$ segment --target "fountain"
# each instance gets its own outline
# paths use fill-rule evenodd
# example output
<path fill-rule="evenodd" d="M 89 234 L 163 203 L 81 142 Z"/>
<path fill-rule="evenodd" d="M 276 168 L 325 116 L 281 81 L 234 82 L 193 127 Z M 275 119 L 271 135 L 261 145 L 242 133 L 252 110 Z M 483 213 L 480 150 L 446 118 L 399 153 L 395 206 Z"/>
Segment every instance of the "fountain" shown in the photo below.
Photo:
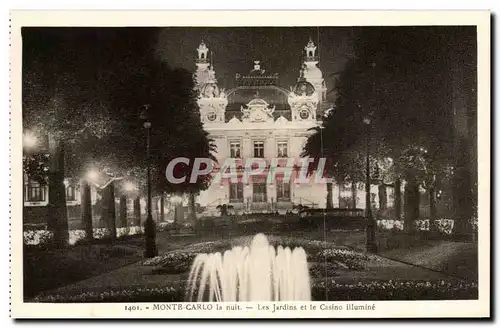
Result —
<path fill-rule="evenodd" d="M 253 239 L 250 246 L 243 247 L 238 246 L 226 251 L 222 256 L 220 252 L 209 254 L 198 254 L 195 258 L 190 271 L 188 282 L 187 295 L 188 301 L 196 301 L 200 302 L 205 300 L 221 302 L 250 301 L 311 301 L 310 281 L 306 253 L 303 248 L 299 247 L 292 250 L 288 247 L 284 248 L 280 245 L 275 249 L 268 241 L 267 237 L 263 234 L 257 234 Z"/>

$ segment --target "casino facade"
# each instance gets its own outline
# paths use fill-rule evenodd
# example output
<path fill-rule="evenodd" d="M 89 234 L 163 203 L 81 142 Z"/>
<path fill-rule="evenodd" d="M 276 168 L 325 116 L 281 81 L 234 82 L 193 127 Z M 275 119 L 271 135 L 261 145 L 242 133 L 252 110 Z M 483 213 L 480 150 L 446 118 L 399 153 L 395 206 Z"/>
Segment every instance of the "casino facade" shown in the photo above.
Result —
<path fill-rule="evenodd" d="M 270 73 L 265 64 L 256 60 L 248 73 L 235 75 L 235 88 L 227 90 L 217 82 L 216 73 L 210 62 L 208 45 L 202 42 L 197 49 L 195 80 L 199 96 L 198 101 L 202 124 L 217 147 L 216 159 L 219 164 L 230 158 L 234 160 L 239 171 L 245 167 L 245 162 L 250 158 L 263 158 L 267 164 L 266 169 L 261 175 L 252 175 L 248 181 L 242 181 L 240 172 L 236 181 L 227 177 L 213 184 L 199 195 L 198 202 L 209 211 L 215 211 L 217 205 L 228 204 L 232 205 L 236 213 L 263 212 L 286 212 L 292 210 L 293 206 L 300 204 L 314 208 L 326 207 L 326 185 L 313 179 L 308 183 L 298 183 L 297 179 L 302 161 L 301 154 L 305 143 L 313 128 L 320 126 L 325 113 L 333 105 L 326 102 L 327 87 L 320 69 L 316 46 L 311 39 L 304 48 L 303 63 L 296 84 L 291 86 L 281 86 L 278 73 Z M 334 185 L 332 192 L 333 207 L 350 207 L 348 198 L 352 196 L 352 187 Z M 281 167 L 291 162 L 295 162 L 291 178 L 285 178 L 277 172 L 274 183 L 268 183 L 266 179 L 273 160 Z M 364 208 L 364 191 L 357 190 L 357 208 Z M 378 191 L 375 185 L 372 196 L 376 202 Z"/>

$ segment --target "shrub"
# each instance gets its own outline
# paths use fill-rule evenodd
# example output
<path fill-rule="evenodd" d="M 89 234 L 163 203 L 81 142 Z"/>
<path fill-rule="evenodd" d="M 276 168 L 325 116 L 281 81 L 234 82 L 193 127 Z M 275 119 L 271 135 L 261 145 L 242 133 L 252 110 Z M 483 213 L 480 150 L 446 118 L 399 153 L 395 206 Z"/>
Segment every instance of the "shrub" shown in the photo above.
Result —
<path fill-rule="evenodd" d="M 339 268 L 337 264 L 333 263 L 316 263 L 312 265 L 311 265 L 309 269 L 310 274 L 311 278 L 318 278 L 325 277 L 325 272 L 326 270 L 326 275 L 329 277 L 333 276 L 337 274 Z"/>
<path fill-rule="evenodd" d="M 167 302 L 175 302 L 182 301 L 184 297 L 184 292 L 183 288 L 176 288 L 175 286 L 171 286 L 156 288 L 134 286 L 127 288 L 114 288 L 101 291 L 90 291 L 78 293 L 73 292 L 45 295 L 34 298 L 33 302 L 66 303 L 86 303 L 90 302 L 94 303 L 111 302 Z"/>
<path fill-rule="evenodd" d="M 166 231 L 168 231 L 174 228 L 174 222 L 160 222 L 157 226 L 157 230 L 161 232 Z"/>
<path fill-rule="evenodd" d="M 382 230 L 391 230 L 402 231 L 404 228 L 404 221 L 402 220 L 384 219 L 380 219 L 382 220 L 377 220 L 377 227 Z"/>
<path fill-rule="evenodd" d="M 50 231 L 44 229 L 42 230 L 25 230 L 23 233 L 23 241 L 25 245 L 43 245 L 47 244 L 51 242 L 53 238 L 53 233 Z M 126 236 L 130 236 L 140 234 L 144 232 L 144 227 L 135 226 L 133 227 L 117 228 L 117 236 L 118 238 Z M 77 229 L 79 230 L 69 230 L 69 244 L 74 245 L 84 240 L 86 236 L 86 232 L 83 230 Z M 110 233 L 109 229 L 105 228 L 93 228 L 93 235 L 94 239 L 105 239 L 109 237 Z"/>
<path fill-rule="evenodd" d="M 53 233 L 49 231 L 45 230 L 27 230 L 29 231 L 24 231 L 23 236 L 23 241 L 25 245 L 35 245 L 46 244 L 50 242 L 53 238 Z"/>
<path fill-rule="evenodd" d="M 453 231 L 454 227 L 454 220 L 450 219 L 442 218 L 437 220 L 436 221 L 435 219 L 434 224 L 438 232 L 448 235 L 451 235 Z"/>
<path fill-rule="evenodd" d="M 335 301 L 358 300 L 362 301 L 373 300 L 453 300 L 478 299 L 478 285 L 474 282 L 452 282 L 443 280 L 437 281 L 382 281 L 360 282 L 356 284 L 339 284 L 332 280 L 330 280 L 327 287 L 324 281 L 313 284 L 311 292 L 314 300 L 323 300 L 328 296 L 328 301 Z"/>
<path fill-rule="evenodd" d="M 362 301 L 373 300 L 461 300 L 478 298 L 478 285 L 474 282 L 452 282 L 443 280 L 437 281 L 382 281 L 360 282 L 356 284 L 340 284 L 331 279 L 326 285 L 324 281 L 311 284 L 312 301 L 353 301 L 358 300 Z M 35 298 L 31 302 L 69 303 L 128 302 L 181 302 L 185 300 L 185 285 L 181 284 L 174 284 L 167 286 L 155 288 L 136 286 L 118 288 L 110 288 L 105 290 L 89 291 L 79 293 L 74 291 L 42 295 Z"/>
<path fill-rule="evenodd" d="M 434 230 L 442 234 L 446 235 L 450 235 L 453 233 L 455 220 L 451 219 L 444 218 L 440 218 L 432 221 L 428 219 L 418 220 L 414 221 L 415 230 L 423 232 Z M 378 219 L 377 222 L 377 228 L 384 231 L 402 231 L 404 227 L 404 220 L 384 219 Z M 477 219 L 476 224 L 477 226 Z"/>
<path fill-rule="evenodd" d="M 316 262 L 322 262 L 326 260 L 328 262 L 339 262 L 343 265 L 345 265 L 347 269 L 352 270 L 360 270 L 364 269 L 368 260 L 374 260 L 378 259 L 374 256 L 369 255 L 353 250 L 349 249 L 333 248 L 329 248 L 320 251 L 310 256 L 310 260 Z"/>

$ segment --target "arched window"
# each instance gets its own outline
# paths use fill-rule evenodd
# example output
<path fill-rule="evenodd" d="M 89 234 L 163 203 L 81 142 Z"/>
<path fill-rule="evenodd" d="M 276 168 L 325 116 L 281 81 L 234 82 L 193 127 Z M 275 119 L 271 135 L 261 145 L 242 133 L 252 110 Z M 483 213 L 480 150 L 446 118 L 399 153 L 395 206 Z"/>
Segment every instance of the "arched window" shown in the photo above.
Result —
<path fill-rule="evenodd" d="M 205 54 L 203 53 L 201 53 L 201 59 L 204 59 Z"/>

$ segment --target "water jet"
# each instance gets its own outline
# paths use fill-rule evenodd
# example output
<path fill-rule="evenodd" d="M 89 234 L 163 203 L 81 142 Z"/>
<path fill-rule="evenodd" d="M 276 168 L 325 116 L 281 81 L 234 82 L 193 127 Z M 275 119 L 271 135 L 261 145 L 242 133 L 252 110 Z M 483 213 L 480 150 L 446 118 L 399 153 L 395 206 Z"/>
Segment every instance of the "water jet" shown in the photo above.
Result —
<path fill-rule="evenodd" d="M 222 254 L 218 252 L 209 254 L 198 254 L 192 264 L 187 284 L 187 300 L 192 302 L 211 301 L 224 302 L 247 301 L 311 301 L 311 290 L 309 273 L 305 250 L 301 247 L 291 249 L 280 245 L 276 248 L 270 244 L 266 236 L 262 233 L 255 235 L 249 246 L 236 246 Z"/>

